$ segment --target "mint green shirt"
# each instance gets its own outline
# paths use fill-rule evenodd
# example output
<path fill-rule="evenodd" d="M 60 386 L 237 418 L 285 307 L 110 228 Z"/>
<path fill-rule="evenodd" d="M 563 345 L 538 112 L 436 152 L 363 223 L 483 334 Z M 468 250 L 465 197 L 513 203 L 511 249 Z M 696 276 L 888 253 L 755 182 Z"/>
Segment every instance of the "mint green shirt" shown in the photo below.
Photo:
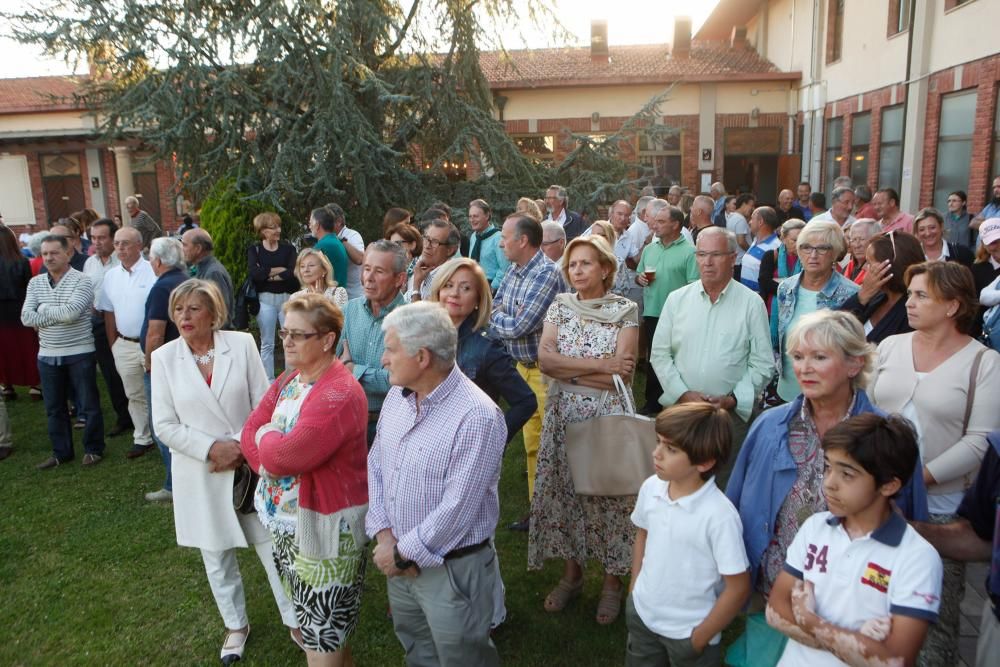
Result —
<path fill-rule="evenodd" d="M 660 404 L 666 407 L 672 405 L 687 391 L 692 390 L 715 396 L 736 395 L 736 414 L 747 422 L 757 398 L 770 379 L 775 365 L 765 304 L 758 294 L 735 280 L 731 280 L 713 304 L 700 280 L 670 293 L 660 317 L 652 343 L 650 362 L 663 388 Z"/>
<path fill-rule="evenodd" d="M 644 306 L 643 317 L 659 317 L 664 304 L 670 293 L 701 278 L 696 262 L 694 246 L 681 236 L 664 248 L 657 238 L 643 250 L 637 268 L 637 274 L 642 274 L 647 266 L 656 267 L 656 277 L 652 284 L 644 288 L 643 294 Z"/>
<path fill-rule="evenodd" d="M 785 350 L 782 357 L 782 372 L 778 384 L 778 394 L 784 401 L 791 401 L 802 392 L 794 373 L 792 361 Z M 818 296 L 821 292 L 806 289 L 799 285 L 797 293 L 795 308 L 787 330 L 791 331 L 801 317 L 818 310 Z"/>

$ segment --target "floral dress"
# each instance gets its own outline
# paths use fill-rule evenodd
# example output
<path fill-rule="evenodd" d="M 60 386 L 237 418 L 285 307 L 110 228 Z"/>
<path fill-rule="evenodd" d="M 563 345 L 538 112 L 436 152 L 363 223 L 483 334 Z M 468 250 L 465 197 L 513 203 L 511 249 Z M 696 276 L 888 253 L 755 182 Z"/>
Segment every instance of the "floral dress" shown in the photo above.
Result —
<path fill-rule="evenodd" d="M 570 559 L 584 564 L 591 559 L 598 559 L 608 574 L 622 576 L 630 572 L 635 529 L 630 518 L 637 496 L 610 497 L 580 496 L 575 493 L 566 455 L 565 436 L 566 425 L 599 416 L 601 397 L 559 390 L 546 401 L 531 509 L 528 561 L 529 569 L 540 569 L 546 559 Z M 612 324 L 583 319 L 557 300 L 548 310 L 546 322 L 558 326 L 557 347 L 561 355 L 580 358 L 608 358 L 615 355 L 618 333 L 624 328 L 639 326 L 627 317 Z M 602 415 L 625 414 L 625 409 L 616 392 L 608 392 Z M 628 299 L 620 298 L 601 308 L 614 312 L 634 305 Z"/>
<path fill-rule="evenodd" d="M 339 555 L 335 558 L 318 560 L 305 557 L 299 552 L 296 542 L 298 519 L 300 476 L 260 477 L 255 504 L 260 520 L 271 533 L 275 563 L 286 592 L 293 604 L 306 647 L 321 652 L 334 652 L 343 648 L 358 622 L 367 558 L 362 548 L 358 547 L 348 525 L 341 520 L 339 540 Z M 297 375 L 283 387 L 272 414 L 271 423 L 287 434 L 295 425 L 302 405 L 314 385 L 302 383 Z"/>

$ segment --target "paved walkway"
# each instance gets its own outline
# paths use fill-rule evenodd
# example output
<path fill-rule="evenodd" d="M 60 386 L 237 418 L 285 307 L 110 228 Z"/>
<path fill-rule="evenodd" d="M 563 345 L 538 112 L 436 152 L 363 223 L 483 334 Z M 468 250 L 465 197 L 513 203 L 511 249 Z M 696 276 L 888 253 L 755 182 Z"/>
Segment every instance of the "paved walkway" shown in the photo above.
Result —
<path fill-rule="evenodd" d="M 961 660 L 960 667 L 972 667 L 975 663 L 976 645 L 983 606 L 986 596 L 984 584 L 989 567 L 988 563 L 975 563 L 967 565 L 965 594 L 961 607 L 959 650 Z"/>

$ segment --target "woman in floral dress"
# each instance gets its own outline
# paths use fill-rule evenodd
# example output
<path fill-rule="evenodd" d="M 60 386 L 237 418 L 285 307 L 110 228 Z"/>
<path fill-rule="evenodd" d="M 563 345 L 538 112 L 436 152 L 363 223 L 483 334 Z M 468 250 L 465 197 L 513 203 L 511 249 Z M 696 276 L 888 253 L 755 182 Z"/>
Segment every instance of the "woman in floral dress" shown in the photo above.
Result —
<path fill-rule="evenodd" d="M 544 606 L 548 612 L 559 612 L 582 591 L 584 566 L 591 558 L 599 561 L 606 575 L 597 610 L 597 623 L 612 624 L 620 612 L 624 588 L 620 578 L 630 571 L 634 528 L 629 520 L 636 496 L 614 497 L 580 496 L 575 493 L 566 457 L 565 439 L 566 425 L 596 417 L 603 402 L 603 414 L 624 414 L 625 409 L 614 387 L 613 375 L 620 375 L 629 386 L 634 369 L 638 336 L 638 315 L 635 303 L 609 292 L 614 280 L 617 262 L 610 245 L 600 236 L 573 239 L 566 251 L 562 273 L 577 294 L 559 294 L 547 313 L 539 349 L 539 367 L 553 381 L 545 410 L 531 510 L 528 561 L 529 569 L 540 569 L 546 559 L 559 558 L 565 560 L 564 576 L 546 598 Z"/>
<path fill-rule="evenodd" d="M 288 364 L 298 370 L 286 373 L 274 383 L 242 428 L 241 448 L 251 468 L 260 472 L 256 503 L 259 518 L 271 534 L 278 572 L 293 604 L 310 665 L 351 665 L 347 642 L 357 624 L 366 564 L 364 523 L 368 501 L 366 467 L 367 400 L 361 387 L 334 354 L 343 325 L 343 313 L 319 293 L 292 297 L 285 305 L 285 328 L 280 331 Z"/>

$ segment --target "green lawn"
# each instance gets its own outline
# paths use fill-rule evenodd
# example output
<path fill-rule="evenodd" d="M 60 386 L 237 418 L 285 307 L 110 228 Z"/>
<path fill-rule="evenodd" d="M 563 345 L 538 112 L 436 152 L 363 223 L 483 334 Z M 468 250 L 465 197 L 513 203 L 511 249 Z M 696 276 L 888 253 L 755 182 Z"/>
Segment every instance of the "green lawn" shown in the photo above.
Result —
<path fill-rule="evenodd" d="M 92 469 L 80 468 L 79 431 L 77 461 L 46 472 L 34 469 L 50 453 L 42 404 L 28 401 L 24 387 L 19 400 L 7 404 L 13 427 L 15 454 L 0 464 L 0 597 L 0 665 L 216 664 L 224 630 L 210 592 L 198 551 L 176 546 L 171 507 L 144 502 L 142 493 L 157 489 L 162 481 L 163 465 L 155 452 L 130 462 L 123 455 L 131 444 L 130 433 L 109 440 L 104 462 Z M 519 435 L 507 450 L 500 487 L 501 518 L 496 540 L 507 593 L 508 618 L 495 637 L 503 663 L 516 666 L 622 665 L 626 634 L 623 618 L 607 628 L 593 621 L 601 583 L 599 567 L 590 566 L 584 595 L 561 614 L 546 614 L 541 601 L 561 574 L 561 563 L 552 562 L 540 573 L 525 570 L 527 535 L 503 528 L 527 511 L 523 445 Z M 283 628 L 261 568 L 252 549 L 240 552 L 252 630 L 244 663 L 250 665 L 304 664 L 304 660 Z M 373 565 L 369 570 L 360 625 L 351 643 L 358 666 L 403 665 L 402 650 L 386 617 L 385 579 Z M 641 396 L 642 377 L 637 380 L 636 394 Z M 105 398 L 105 415 L 113 414 Z"/>

